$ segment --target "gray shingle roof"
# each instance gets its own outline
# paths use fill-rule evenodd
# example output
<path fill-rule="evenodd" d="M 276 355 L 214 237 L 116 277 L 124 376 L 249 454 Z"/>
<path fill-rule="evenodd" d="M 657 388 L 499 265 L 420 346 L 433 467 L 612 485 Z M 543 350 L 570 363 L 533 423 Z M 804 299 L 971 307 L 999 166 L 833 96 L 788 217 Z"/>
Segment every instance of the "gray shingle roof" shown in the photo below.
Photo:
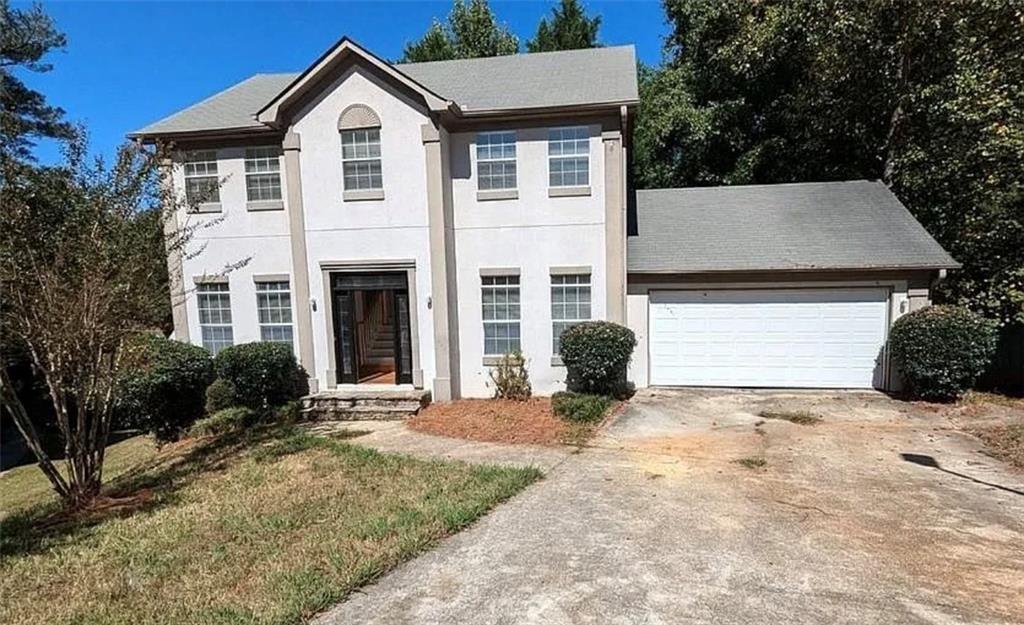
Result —
<path fill-rule="evenodd" d="M 638 101 L 634 46 L 613 47 L 410 64 L 397 64 L 396 68 L 437 94 L 452 100 L 465 110 L 511 109 L 627 102 Z"/>
<path fill-rule="evenodd" d="M 439 96 L 454 102 L 465 111 L 551 107 L 638 101 L 635 52 L 632 45 L 603 48 L 409 64 L 398 64 L 394 67 Z M 261 127 L 252 116 L 289 85 L 299 73 L 257 74 L 196 104 L 136 131 L 132 135 L 143 135 L 253 128 Z"/>
<path fill-rule="evenodd" d="M 953 268 L 959 266 L 882 183 L 869 181 L 834 182 L 647 190 L 636 191 L 637 235 L 627 238 L 627 266 L 629 272 L 678 272 L 898 268 Z"/>

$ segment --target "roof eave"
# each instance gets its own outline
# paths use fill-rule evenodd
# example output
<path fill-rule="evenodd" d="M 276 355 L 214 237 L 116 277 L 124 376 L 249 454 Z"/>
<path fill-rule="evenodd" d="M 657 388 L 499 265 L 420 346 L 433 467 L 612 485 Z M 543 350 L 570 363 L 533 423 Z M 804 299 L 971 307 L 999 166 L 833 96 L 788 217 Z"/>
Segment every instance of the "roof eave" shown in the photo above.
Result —
<path fill-rule="evenodd" d="M 959 263 L 952 261 L 948 263 L 922 263 L 900 264 L 871 265 L 821 266 L 784 266 L 764 268 L 735 267 L 710 269 L 706 268 L 627 268 L 627 273 L 634 274 L 669 275 L 681 275 L 755 273 L 777 273 L 781 272 L 792 273 L 869 271 L 933 271 L 958 269 L 963 266 Z"/>
<path fill-rule="evenodd" d="M 147 132 L 142 130 L 129 133 L 125 136 L 131 140 L 140 140 L 147 144 L 160 140 L 174 141 L 178 140 L 215 138 L 219 139 L 252 137 L 264 134 L 280 134 L 277 130 L 268 126 L 247 126 L 243 127 L 222 128 L 181 131 L 165 131 Z"/>
<path fill-rule="evenodd" d="M 624 106 L 631 108 L 638 106 L 640 100 L 630 99 L 578 104 L 529 106 L 525 107 L 491 108 L 487 109 L 472 109 L 462 108 L 460 117 L 467 118 L 503 117 L 514 115 L 531 115 L 572 112 L 590 112 L 608 109 L 617 110 Z"/>

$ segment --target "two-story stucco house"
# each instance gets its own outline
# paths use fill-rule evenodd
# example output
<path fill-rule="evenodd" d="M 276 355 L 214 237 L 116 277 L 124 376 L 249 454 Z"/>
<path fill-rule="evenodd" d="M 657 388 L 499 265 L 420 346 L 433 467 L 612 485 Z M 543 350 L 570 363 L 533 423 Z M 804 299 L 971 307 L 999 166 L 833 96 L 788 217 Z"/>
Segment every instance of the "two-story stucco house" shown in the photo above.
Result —
<path fill-rule="evenodd" d="M 491 395 L 488 370 L 502 354 L 519 349 L 526 355 L 535 392 L 548 393 L 563 388 L 565 372 L 557 357 L 559 332 L 580 320 L 605 319 L 633 326 L 640 341 L 630 375 L 636 384 L 890 388 L 894 383 L 884 351 L 886 333 L 895 317 L 928 301 L 929 286 L 953 261 L 882 185 L 857 182 L 632 192 L 628 180 L 628 152 L 638 101 L 635 55 L 632 46 L 417 64 L 391 64 L 344 38 L 300 74 L 259 74 L 131 135 L 143 141 L 174 141 L 178 156 L 168 166 L 167 182 L 180 194 L 206 196 L 197 213 L 177 215 L 178 225 L 213 220 L 192 242 L 204 251 L 171 258 L 176 337 L 215 350 L 248 341 L 283 341 L 292 346 L 316 390 L 371 384 L 430 390 L 435 399 Z M 244 266 L 225 273 L 224 268 L 248 259 Z"/>

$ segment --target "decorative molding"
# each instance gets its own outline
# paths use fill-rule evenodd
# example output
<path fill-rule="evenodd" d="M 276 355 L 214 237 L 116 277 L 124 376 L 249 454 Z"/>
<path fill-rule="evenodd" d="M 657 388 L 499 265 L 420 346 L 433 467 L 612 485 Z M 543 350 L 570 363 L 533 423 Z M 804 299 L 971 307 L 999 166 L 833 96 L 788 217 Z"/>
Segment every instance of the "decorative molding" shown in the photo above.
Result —
<path fill-rule="evenodd" d="M 279 273 L 277 274 L 255 274 L 252 276 L 255 283 L 270 282 L 278 282 L 291 281 L 290 275 L 286 273 Z"/>
<path fill-rule="evenodd" d="M 284 210 L 284 204 L 283 200 L 272 200 L 268 201 L 250 201 L 245 204 L 248 211 L 253 212 L 273 211 Z"/>
<path fill-rule="evenodd" d="M 357 103 L 349 106 L 343 110 L 338 119 L 338 130 L 349 130 L 367 128 L 377 128 L 381 127 L 381 122 L 379 117 L 369 106 Z"/>
<path fill-rule="evenodd" d="M 570 186 L 566 187 L 548 187 L 548 197 L 567 197 L 590 196 L 592 191 L 590 186 Z"/>
<path fill-rule="evenodd" d="M 592 267 L 588 265 L 586 266 L 556 266 L 550 267 L 549 271 L 550 275 L 592 275 Z"/>
<path fill-rule="evenodd" d="M 347 190 L 343 191 L 342 198 L 344 202 L 361 201 L 379 201 L 385 199 L 385 194 L 383 189 L 373 189 L 369 190 Z"/>
<path fill-rule="evenodd" d="M 489 276 L 518 276 L 522 273 L 519 267 L 509 267 L 507 268 L 480 268 L 480 277 Z"/>
<path fill-rule="evenodd" d="M 478 190 L 476 197 L 477 201 L 487 201 L 510 200 L 518 199 L 519 195 L 517 189 L 500 189 L 498 190 Z"/>

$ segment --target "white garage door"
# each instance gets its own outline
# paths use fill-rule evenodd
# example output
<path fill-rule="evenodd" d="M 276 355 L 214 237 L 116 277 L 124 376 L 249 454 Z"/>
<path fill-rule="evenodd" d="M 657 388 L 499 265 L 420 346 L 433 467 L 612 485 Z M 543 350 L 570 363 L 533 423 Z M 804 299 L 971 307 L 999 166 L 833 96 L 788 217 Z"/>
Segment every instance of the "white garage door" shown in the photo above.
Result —
<path fill-rule="evenodd" d="M 868 388 L 881 385 L 881 352 L 886 338 L 888 289 L 844 289 L 699 290 L 652 292 L 650 302 L 650 364 L 651 384 L 664 385 L 835 388 Z"/>

